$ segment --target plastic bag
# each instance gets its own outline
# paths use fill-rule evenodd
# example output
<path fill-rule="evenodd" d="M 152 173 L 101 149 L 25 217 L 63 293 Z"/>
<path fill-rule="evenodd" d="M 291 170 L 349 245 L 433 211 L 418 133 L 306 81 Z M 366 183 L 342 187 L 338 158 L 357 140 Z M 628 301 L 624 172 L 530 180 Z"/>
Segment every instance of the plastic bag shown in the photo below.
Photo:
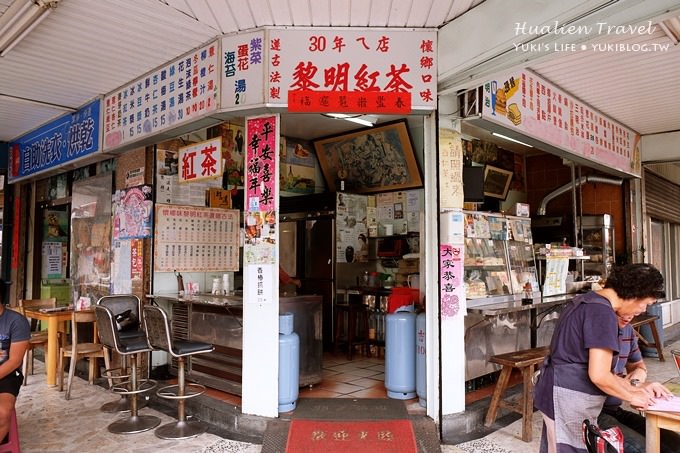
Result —
<path fill-rule="evenodd" d="M 602 431 L 597 425 L 593 424 L 587 419 L 582 424 L 584 441 L 589 453 L 624 453 L 624 437 L 621 429 L 617 426 Z"/>
<path fill-rule="evenodd" d="M 129 309 L 119 314 L 115 315 L 116 326 L 118 331 L 120 332 L 138 329 L 139 323 L 137 318 L 130 309 Z"/>

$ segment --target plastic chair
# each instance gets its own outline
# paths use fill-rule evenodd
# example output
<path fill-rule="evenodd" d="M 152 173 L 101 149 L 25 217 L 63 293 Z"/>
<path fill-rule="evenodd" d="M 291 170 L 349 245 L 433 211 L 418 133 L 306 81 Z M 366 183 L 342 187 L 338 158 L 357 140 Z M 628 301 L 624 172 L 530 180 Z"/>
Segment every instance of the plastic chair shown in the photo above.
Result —
<path fill-rule="evenodd" d="M 143 308 L 145 329 L 149 343 L 155 350 L 164 350 L 177 360 L 177 366 L 178 384 L 161 387 L 156 394 L 161 398 L 178 400 L 178 421 L 166 424 L 156 429 L 155 436 L 164 439 L 183 439 L 197 436 L 205 432 L 208 428 L 207 424 L 199 420 L 186 420 L 185 411 L 185 405 L 186 399 L 198 396 L 205 392 L 205 386 L 198 384 L 185 382 L 185 357 L 197 354 L 212 352 L 214 348 L 212 344 L 194 341 L 172 340 L 170 327 L 167 315 L 164 310 L 156 306 L 147 305 Z"/>
<path fill-rule="evenodd" d="M 108 430 L 113 433 L 120 434 L 129 434 L 143 432 L 154 428 L 160 424 L 160 418 L 154 416 L 138 414 L 138 396 L 151 390 L 156 386 L 156 381 L 145 379 L 138 382 L 137 375 L 137 354 L 152 351 L 145 337 L 122 339 L 117 329 L 112 311 L 104 305 L 95 305 L 95 312 L 101 343 L 123 356 L 130 355 L 130 380 L 113 386 L 110 391 L 123 395 L 128 395 L 130 400 L 130 416 L 116 421 L 108 425 Z"/>
<path fill-rule="evenodd" d="M 680 350 L 671 350 L 670 352 L 674 359 L 675 364 L 678 372 L 680 375 Z"/>
<path fill-rule="evenodd" d="M 16 415 L 16 411 L 17 410 L 13 409 L 11 415 L 10 421 L 10 425 L 7 437 L 7 442 L 0 445 L 0 453 L 20 453 L 20 443 L 18 425 Z"/>
<path fill-rule="evenodd" d="M 109 356 L 109 351 L 98 342 L 97 328 L 95 322 L 95 314 L 91 311 L 74 311 L 71 318 L 72 322 L 71 327 L 72 336 L 71 345 L 61 346 L 59 356 L 59 391 L 63 391 L 64 383 L 64 358 L 70 358 L 67 388 L 65 395 L 66 400 L 70 400 L 70 395 L 73 377 L 75 373 L 76 363 L 79 359 L 89 358 L 89 367 L 88 382 L 92 386 L 97 370 L 97 359 L 103 357 L 106 369 L 110 369 Z M 93 341 L 83 341 L 84 328 L 84 324 L 92 324 Z M 111 378 L 108 385 L 112 385 Z"/>
<path fill-rule="evenodd" d="M 29 372 L 29 364 L 30 366 L 30 374 L 33 374 L 34 349 L 40 347 L 45 350 L 48 339 L 47 333 L 40 330 L 40 320 L 31 320 L 31 337 L 25 355 L 22 366 L 22 370 L 24 377 L 23 385 L 27 385 L 27 379 Z M 48 298 L 44 299 L 19 299 L 19 312 L 25 316 L 25 309 L 55 308 L 57 304 L 56 298 Z"/>
<path fill-rule="evenodd" d="M 145 338 L 145 333 L 141 328 L 140 316 L 141 310 L 141 302 L 138 296 L 131 294 L 124 294 L 120 295 L 115 295 L 103 296 L 97 301 L 97 305 L 103 305 L 109 308 L 112 312 L 115 318 L 125 313 L 129 313 L 128 322 L 126 326 L 121 331 L 119 328 L 119 334 L 122 339 L 141 338 Z M 128 395 L 122 394 L 119 400 L 106 403 L 101 406 L 100 410 L 104 412 L 111 413 L 130 411 L 131 407 Z M 127 356 L 121 356 L 121 362 L 120 367 L 106 370 L 107 378 L 120 382 L 124 380 L 129 380 L 130 376 L 127 365 Z M 138 409 L 145 407 L 149 401 L 145 398 L 137 401 Z"/>

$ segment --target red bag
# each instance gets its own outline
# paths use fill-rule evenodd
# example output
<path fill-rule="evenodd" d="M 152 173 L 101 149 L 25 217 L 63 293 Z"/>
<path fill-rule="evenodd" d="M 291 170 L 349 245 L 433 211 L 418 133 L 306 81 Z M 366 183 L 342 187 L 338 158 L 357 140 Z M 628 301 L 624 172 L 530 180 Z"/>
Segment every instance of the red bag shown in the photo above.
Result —
<path fill-rule="evenodd" d="M 624 453 L 624 437 L 621 429 L 617 426 L 602 431 L 597 425 L 591 423 L 587 418 L 582 424 L 584 441 L 589 453 Z"/>

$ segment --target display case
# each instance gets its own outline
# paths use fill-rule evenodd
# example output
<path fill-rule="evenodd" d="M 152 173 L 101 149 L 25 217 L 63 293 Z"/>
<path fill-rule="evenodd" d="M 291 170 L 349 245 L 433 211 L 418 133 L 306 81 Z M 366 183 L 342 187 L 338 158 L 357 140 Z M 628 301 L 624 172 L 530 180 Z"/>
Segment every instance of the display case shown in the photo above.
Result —
<path fill-rule="evenodd" d="M 466 296 L 470 301 L 467 305 L 478 305 L 496 302 L 500 299 L 515 299 L 523 293 L 527 284 L 531 286 L 532 294 L 539 291 L 536 267 L 531 237 L 530 219 L 496 214 L 473 212 L 465 212 L 465 248 L 464 277 Z"/>
<path fill-rule="evenodd" d="M 584 279 L 591 279 L 595 276 L 599 276 L 603 279 L 607 277 L 615 263 L 615 232 L 611 215 L 607 214 L 601 215 L 592 215 L 582 216 L 582 246 L 584 254 L 591 258 L 584 262 Z"/>

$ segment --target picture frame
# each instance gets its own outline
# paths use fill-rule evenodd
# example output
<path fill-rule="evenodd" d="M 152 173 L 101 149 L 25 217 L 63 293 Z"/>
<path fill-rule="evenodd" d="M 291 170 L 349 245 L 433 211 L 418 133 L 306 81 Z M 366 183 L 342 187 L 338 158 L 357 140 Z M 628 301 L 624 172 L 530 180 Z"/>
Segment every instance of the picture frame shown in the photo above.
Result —
<path fill-rule="evenodd" d="M 400 120 L 378 126 L 315 140 L 313 143 L 321 169 L 329 190 L 335 192 L 344 190 L 355 193 L 370 193 L 418 188 L 423 186 L 421 173 L 415 157 L 406 121 Z"/>
<path fill-rule="evenodd" d="M 514 172 L 490 165 L 486 165 L 484 169 L 484 195 L 490 197 L 506 200 L 512 178 Z"/>

